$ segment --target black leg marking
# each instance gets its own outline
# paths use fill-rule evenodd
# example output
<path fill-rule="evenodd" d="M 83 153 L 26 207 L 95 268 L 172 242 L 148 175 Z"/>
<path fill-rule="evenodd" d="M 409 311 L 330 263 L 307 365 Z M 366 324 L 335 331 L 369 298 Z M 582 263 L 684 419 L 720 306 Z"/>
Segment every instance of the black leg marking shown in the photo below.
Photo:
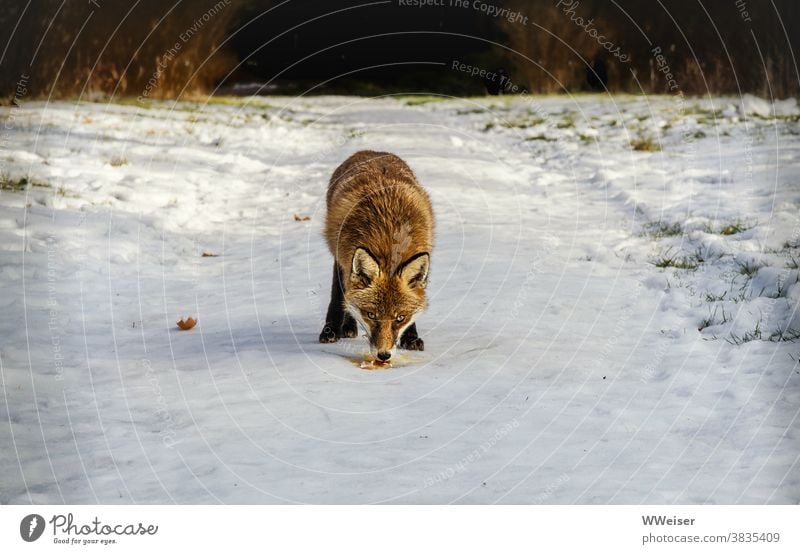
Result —
<path fill-rule="evenodd" d="M 353 317 L 349 312 L 345 311 L 344 314 L 344 319 L 342 327 L 342 336 L 345 338 L 354 338 L 358 336 L 358 326 L 356 321 Z"/>
<path fill-rule="evenodd" d="M 334 262 L 332 283 L 331 290 L 331 300 L 327 312 L 325 325 L 319 336 L 319 342 L 324 343 L 330 343 L 338 341 L 342 336 L 342 328 L 345 314 L 344 310 L 343 301 L 342 273 L 341 269 L 336 262 Z"/>
<path fill-rule="evenodd" d="M 412 323 L 404 332 L 400 340 L 400 347 L 409 350 L 413 350 L 424 351 L 424 342 L 418 335 L 416 327 L 416 323 Z"/>

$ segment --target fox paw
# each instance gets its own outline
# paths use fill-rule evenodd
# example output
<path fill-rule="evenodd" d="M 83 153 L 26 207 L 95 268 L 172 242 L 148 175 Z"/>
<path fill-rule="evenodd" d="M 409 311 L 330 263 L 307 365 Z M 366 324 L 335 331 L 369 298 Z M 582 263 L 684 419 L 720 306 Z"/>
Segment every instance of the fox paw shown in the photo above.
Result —
<path fill-rule="evenodd" d="M 341 336 L 345 338 L 354 338 L 358 336 L 358 328 L 354 319 L 352 322 L 346 321 L 343 326 Z"/>
<path fill-rule="evenodd" d="M 417 337 L 402 337 L 400 343 L 400 347 L 409 350 L 424 351 L 424 342 L 421 338 Z"/>
<path fill-rule="evenodd" d="M 326 325 L 323 329 L 319 336 L 319 343 L 331 343 L 336 342 L 340 339 L 336 334 L 331 327 Z"/>

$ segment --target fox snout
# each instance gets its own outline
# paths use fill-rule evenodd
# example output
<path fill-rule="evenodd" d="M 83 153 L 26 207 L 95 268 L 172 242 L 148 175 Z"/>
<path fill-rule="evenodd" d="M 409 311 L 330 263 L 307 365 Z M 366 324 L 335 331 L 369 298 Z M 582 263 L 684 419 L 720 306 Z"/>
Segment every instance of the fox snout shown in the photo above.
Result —
<path fill-rule="evenodd" d="M 387 361 L 394 355 L 398 340 L 399 335 L 394 328 L 391 321 L 383 322 L 370 322 L 371 326 L 369 337 L 371 355 L 382 361 Z"/>

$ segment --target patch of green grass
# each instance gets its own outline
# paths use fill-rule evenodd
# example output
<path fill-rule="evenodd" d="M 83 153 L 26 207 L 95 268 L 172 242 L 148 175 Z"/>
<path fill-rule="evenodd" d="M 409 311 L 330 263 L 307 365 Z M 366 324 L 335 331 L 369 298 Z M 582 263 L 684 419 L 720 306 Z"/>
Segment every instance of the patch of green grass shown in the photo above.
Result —
<path fill-rule="evenodd" d="M 546 121 L 544 118 L 538 117 L 521 116 L 515 119 L 510 118 L 490 121 L 485 124 L 483 130 L 485 132 L 497 127 L 508 129 L 524 129 L 542 124 Z"/>
<path fill-rule="evenodd" d="M 697 120 L 698 124 L 705 125 L 714 126 L 718 126 L 720 123 L 720 118 L 716 118 L 712 116 L 706 117 L 699 117 Z"/>
<path fill-rule="evenodd" d="M 519 129 L 531 127 L 542 124 L 546 121 L 545 119 L 537 116 L 521 116 L 515 119 L 504 119 L 500 121 L 499 126 L 510 129 Z"/>
<path fill-rule="evenodd" d="M 276 107 L 258 98 L 254 98 L 251 96 L 210 96 L 202 99 L 201 104 L 230 106 L 241 107 L 241 106 L 252 107 L 264 109 L 271 109 Z"/>
<path fill-rule="evenodd" d="M 698 123 L 702 124 L 713 125 L 718 124 L 720 119 L 723 118 L 723 110 L 713 110 L 704 108 L 697 106 L 690 106 L 683 111 L 683 115 L 688 116 L 694 116 Z"/>
<path fill-rule="evenodd" d="M 750 278 L 758 272 L 764 265 L 753 262 L 746 262 L 739 263 L 739 273 L 746 276 Z"/>
<path fill-rule="evenodd" d="M 721 295 L 717 295 L 709 292 L 707 292 L 705 296 L 705 300 L 710 303 L 715 302 L 723 301 L 728 291 L 724 291 Z"/>
<path fill-rule="evenodd" d="M 45 188 L 50 188 L 51 184 L 33 179 L 28 176 L 17 178 L 12 178 L 8 173 L 0 174 L 0 190 L 12 192 L 21 192 L 26 190 L 30 187 Z"/>
<path fill-rule="evenodd" d="M 110 99 L 106 99 L 98 100 L 93 103 L 109 103 L 119 105 L 135 106 L 144 109 L 149 109 L 154 106 L 154 102 L 143 98 L 141 99 L 131 96 L 116 96 Z"/>
<path fill-rule="evenodd" d="M 661 147 L 659 143 L 651 137 L 640 136 L 635 138 L 630 141 L 630 145 L 635 151 L 654 152 L 660 151 Z"/>
<path fill-rule="evenodd" d="M 749 301 L 752 297 L 752 291 L 745 285 L 738 289 L 738 293 L 734 293 L 733 289 L 733 285 L 735 281 L 735 277 L 731 283 L 731 288 L 730 290 L 732 294 L 728 298 L 734 302 L 734 304 L 737 304 Z"/>
<path fill-rule="evenodd" d="M 201 112 L 207 106 L 218 105 L 240 107 L 251 107 L 267 109 L 275 108 L 275 106 L 263 101 L 259 97 L 255 98 L 248 96 L 208 96 L 199 95 L 187 97 L 180 100 L 157 100 L 128 96 L 117 96 L 111 99 L 103 99 L 98 102 L 127 106 L 133 106 L 145 109 L 150 109 L 154 107 L 159 107 L 173 111 L 184 112 Z"/>
<path fill-rule="evenodd" d="M 558 140 L 554 138 L 550 138 L 542 134 L 538 134 L 538 135 L 527 137 L 524 139 L 527 141 L 538 141 L 553 142 Z"/>
<path fill-rule="evenodd" d="M 561 129 L 565 129 L 572 128 L 576 125 L 574 119 L 571 114 L 566 117 L 561 121 L 556 124 L 556 128 Z"/>
<path fill-rule="evenodd" d="M 709 247 L 697 246 L 694 252 L 694 258 L 697 262 L 699 264 L 705 263 L 709 261 L 714 262 L 718 261 L 725 255 L 719 252 L 713 252 Z"/>
<path fill-rule="evenodd" d="M 448 96 L 426 95 L 400 95 L 394 97 L 397 99 L 404 102 L 407 106 L 415 106 L 444 101 L 448 99 Z"/>
<path fill-rule="evenodd" d="M 653 239 L 659 239 L 671 236 L 679 236 L 683 234 L 683 229 L 681 224 L 677 222 L 670 224 L 660 221 L 658 222 L 653 222 L 645 225 L 645 233 Z"/>
<path fill-rule="evenodd" d="M 778 122 L 785 122 L 794 123 L 800 121 L 800 115 L 796 114 L 782 115 L 772 115 L 774 114 L 764 115 L 756 113 L 751 113 L 746 115 L 746 117 L 763 120 L 763 121 Z"/>
<path fill-rule="evenodd" d="M 27 178 L 17 179 L 13 179 L 9 176 L 5 174 L 2 175 L 0 175 L 0 190 L 14 192 L 19 192 L 23 191 L 27 189 Z"/>
<path fill-rule="evenodd" d="M 793 342 L 800 339 L 800 329 L 786 328 L 788 329 L 781 330 L 779 329 L 771 334 L 767 339 L 771 342 Z"/>
<path fill-rule="evenodd" d="M 715 234 L 714 228 L 713 227 L 710 223 L 706 222 L 702 224 L 702 230 L 704 233 L 711 234 Z"/>
<path fill-rule="evenodd" d="M 650 262 L 658 268 L 667 268 L 672 267 L 677 269 L 694 270 L 698 267 L 700 262 L 691 256 L 674 254 L 673 255 L 671 248 L 656 257 Z"/>
<path fill-rule="evenodd" d="M 750 228 L 747 225 L 741 221 L 736 221 L 736 222 L 725 226 L 721 229 L 720 234 L 728 236 L 740 233 Z"/>
<path fill-rule="evenodd" d="M 718 321 L 717 316 L 718 307 L 715 307 L 713 313 L 710 313 L 708 317 L 703 319 L 698 326 L 698 330 L 701 331 L 711 326 L 723 324 L 731 320 L 725 312 L 724 305 L 721 310 L 722 312 L 722 319 Z"/>
<path fill-rule="evenodd" d="M 483 108 L 469 108 L 467 109 L 460 109 L 456 111 L 456 115 L 465 115 L 478 114 L 486 112 L 487 110 Z"/>
<path fill-rule="evenodd" d="M 761 325 L 761 321 L 757 322 L 754 330 L 746 332 L 741 335 L 736 335 L 732 333 L 725 340 L 730 343 L 738 346 L 739 345 L 755 340 L 760 340 L 762 337 Z"/>
<path fill-rule="evenodd" d="M 753 331 L 749 331 L 739 335 L 731 333 L 726 341 L 737 346 L 755 340 L 766 340 L 770 342 L 794 342 L 800 338 L 800 329 L 796 329 L 788 327 L 784 329 L 778 329 L 765 337 L 761 327 L 761 320 L 758 321 Z"/>
<path fill-rule="evenodd" d="M 228 96 L 219 95 L 221 96 L 211 96 L 204 99 L 204 102 L 209 105 L 241 106 L 247 103 L 246 97 Z"/>

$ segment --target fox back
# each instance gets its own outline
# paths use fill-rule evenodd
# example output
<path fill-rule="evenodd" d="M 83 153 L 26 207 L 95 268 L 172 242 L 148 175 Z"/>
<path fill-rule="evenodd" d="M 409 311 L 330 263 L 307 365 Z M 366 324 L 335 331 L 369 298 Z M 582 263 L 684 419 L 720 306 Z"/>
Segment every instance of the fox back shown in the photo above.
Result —
<path fill-rule="evenodd" d="M 395 155 L 383 152 L 361 151 L 351 156 L 334 171 L 328 187 L 325 238 L 335 261 L 331 298 L 326 325 L 320 337 L 320 342 L 330 342 L 357 334 L 356 322 L 360 322 L 368 334 L 372 353 L 382 361 L 388 361 L 399 341 L 401 347 L 421 350 L 424 346 L 417 334 L 413 319 L 428 306 L 425 292 L 433 240 L 434 218 L 429 197 L 405 162 Z"/>

